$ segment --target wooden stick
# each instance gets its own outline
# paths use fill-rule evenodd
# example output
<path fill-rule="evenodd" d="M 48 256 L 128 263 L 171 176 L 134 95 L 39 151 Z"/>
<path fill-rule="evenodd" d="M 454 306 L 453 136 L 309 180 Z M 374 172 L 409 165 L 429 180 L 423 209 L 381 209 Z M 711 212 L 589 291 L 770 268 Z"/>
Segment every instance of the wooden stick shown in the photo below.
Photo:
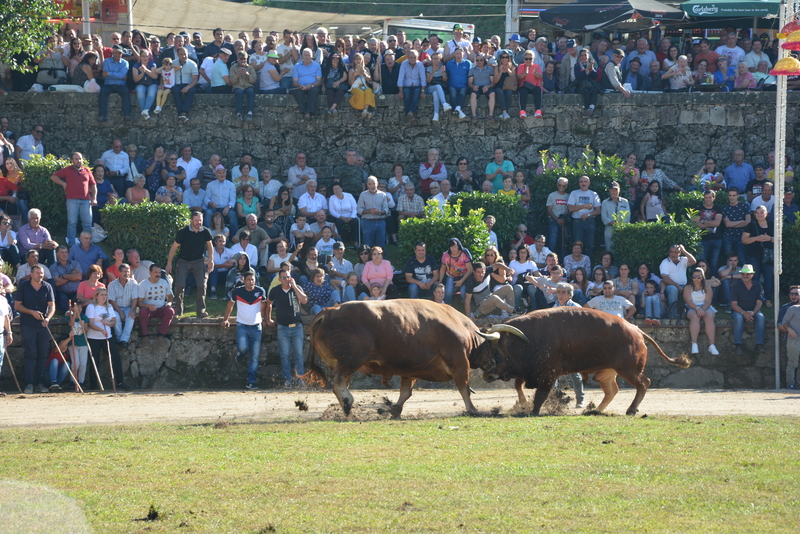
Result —
<path fill-rule="evenodd" d="M 111 355 L 110 350 L 110 343 L 108 338 L 106 338 L 107 350 L 112 381 L 113 390 L 115 394 L 117 393 L 116 382 L 113 368 L 113 364 Z"/>
<path fill-rule="evenodd" d="M 104 387 L 100 378 L 98 368 L 92 352 L 91 347 L 87 338 L 87 347 L 92 365 L 101 391 L 104 391 Z"/>
<path fill-rule="evenodd" d="M 56 347 L 56 349 L 67 367 L 69 373 L 74 382 L 77 386 L 77 388 L 80 393 L 84 393 L 84 392 L 77 380 L 77 379 L 70 366 L 66 363 L 66 359 L 52 333 L 48 325 L 46 328 L 50 336 Z"/>
<path fill-rule="evenodd" d="M 13 378 L 17 388 L 18 388 L 19 393 L 22 394 L 23 392 L 18 381 L 10 356 L 7 351 L 5 360 L 7 360 L 12 373 Z"/>

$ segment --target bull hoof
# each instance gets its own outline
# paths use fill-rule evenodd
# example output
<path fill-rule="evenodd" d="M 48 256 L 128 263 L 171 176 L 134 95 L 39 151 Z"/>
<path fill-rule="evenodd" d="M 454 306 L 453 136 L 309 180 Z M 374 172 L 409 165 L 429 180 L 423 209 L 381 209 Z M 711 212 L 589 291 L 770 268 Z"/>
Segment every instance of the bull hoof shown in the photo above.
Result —
<path fill-rule="evenodd" d="M 392 419 L 400 419 L 402 411 L 402 406 L 396 405 L 392 405 L 390 409 L 390 411 Z"/>
<path fill-rule="evenodd" d="M 626 411 L 626 415 L 631 416 L 635 416 L 638 411 L 638 409 L 634 409 L 632 410 L 628 409 L 630 410 Z"/>
<path fill-rule="evenodd" d="M 347 398 L 345 398 L 342 403 L 342 408 L 345 415 L 348 416 L 350 415 L 352 408 L 352 400 Z"/>

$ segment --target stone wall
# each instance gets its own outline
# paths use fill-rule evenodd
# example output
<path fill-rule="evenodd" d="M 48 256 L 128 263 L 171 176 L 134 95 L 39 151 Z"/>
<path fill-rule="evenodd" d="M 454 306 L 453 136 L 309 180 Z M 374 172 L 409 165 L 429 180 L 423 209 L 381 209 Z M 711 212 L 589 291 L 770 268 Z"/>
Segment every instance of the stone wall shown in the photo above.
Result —
<path fill-rule="evenodd" d="M 184 320 L 172 324 L 167 347 L 144 345 L 135 329 L 128 349 L 121 352 L 127 382 L 137 389 L 242 389 L 246 382 L 246 366 L 235 363 L 235 326 L 223 331 L 216 320 Z M 753 353 L 753 328 L 746 329 L 744 336 L 745 351 L 741 356 L 733 353 L 733 332 L 729 320 L 719 320 L 716 344 L 720 352 L 720 356 L 711 356 L 707 351 L 707 339 L 702 331 L 700 337 L 701 354 L 692 356 L 694 363 L 689 369 L 684 370 L 664 362 L 653 348 L 648 346 L 648 362 L 645 374 L 652 379 L 652 387 L 688 388 L 774 389 L 774 341 L 772 329 L 768 328 L 765 354 Z M 263 336 L 258 382 L 260 387 L 274 388 L 282 385 L 277 342 L 274 329 L 266 329 Z M 643 327 L 670 357 L 689 350 L 689 334 L 686 325 L 675 326 Z M 23 353 L 18 326 L 14 325 L 15 343 L 7 350 L 20 380 L 23 372 Z M 379 378 L 357 373 L 352 382 L 355 388 L 382 388 Z M 471 386 L 478 388 L 490 387 L 513 388 L 513 382 L 484 383 L 480 371 L 473 371 Z M 0 381 L 0 391 L 11 392 L 15 390 L 9 366 L 4 364 Z M 52 331 L 58 340 L 68 333 L 64 324 L 53 324 Z M 108 386 L 108 361 L 100 364 L 103 382 Z M 440 386 L 420 380 L 419 387 L 453 387 L 452 382 Z M 784 353 L 781 364 L 782 375 L 787 361 Z M 396 389 L 400 381 L 396 377 L 392 383 Z"/>
<path fill-rule="evenodd" d="M 639 155 L 640 164 L 647 153 L 655 153 L 657 162 L 669 177 L 685 185 L 710 155 L 724 167 L 730 164 L 734 148 L 743 148 L 750 163 L 764 159 L 774 144 L 775 93 L 696 93 L 636 94 L 627 99 L 617 94 L 601 96 L 595 117 L 585 118 L 580 95 L 545 95 L 543 119 L 463 122 L 446 113 L 439 123 L 431 122 L 431 98 L 423 99 L 417 121 L 402 120 L 402 103 L 394 96 L 379 97 L 377 111 L 372 121 L 366 121 L 344 101 L 338 116 L 324 114 L 325 97 L 320 98 L 318 114 L 310 121 L 301 120 L 292 96 L 258 95 L 253 123 L 235 119 L 233 95 L 196 95 L 189 123 L 179 123 L 171 98 L 162 113 L 144 122 L 132 94 L 133 122 L 122 122 L 119 97 L 111 95 L 109 122 L 97 123 L 98 95 L 70 93 L 11 93 L 0 99 L 0 115 L 9 117 L 12 130 L 26 135 L 35 123 L 45 126 L 45 147 L 59 156 L 77 149 L 93 160 L 108 148 L 113 137 L 140 146 L 140 155 L 150 157 L 154 143 L 163 143 L 170 151 L 189 141 L 194 145 L 195 155 L 205 162 L 211 154 L 220 154 L 226 167 L 234 164 L 242 152 L 254 153 L 257 168 L 270 167 L 275 176 L 285 177 L 297 150 L 309 151 L 309 163 L 322 179 L 332 177 L 334 167 L 342 162 L 345 149 L 354 148 L 364 155 L 371 173 L 388 179 L 393 162 L 401 162 L 412 177 L 431 146 L 439 148 L 444 162 L 451 166 L 460 155 L 470 158 L 470 167 L 478 175 L 492 156 L 493 147 L 502 146 L 516 166 L 530 172 L 539 164 L 539 147 L 545 146 L 572 159 L 579 158 L 586 147 L 623 156 L 632 151 Z M 795 163 L 800 150 L 797 144 L 799 94 L 789 93 L 787 153 Z M 486 115 L 486 103 L 481 101 L 480 115 Z"/>

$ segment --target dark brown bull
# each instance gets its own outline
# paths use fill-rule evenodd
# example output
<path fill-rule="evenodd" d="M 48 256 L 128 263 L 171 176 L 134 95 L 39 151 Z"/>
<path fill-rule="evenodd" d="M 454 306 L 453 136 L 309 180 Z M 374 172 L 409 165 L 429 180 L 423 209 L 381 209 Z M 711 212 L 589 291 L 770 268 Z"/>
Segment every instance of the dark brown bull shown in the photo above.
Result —
<path fill-rule="evenodd" d="M 412 395 L 412 387 L 417 379 L 438 382 L 453 380 L 463 399 L 468 412 L 473 415 L 478 413 L 471 401 L 468 383 L 471 367 L 494 367 L 490 351 L 481 352 L 483 359 L 476 359 L 480 347 L 498 342 L 501 330 L 525 338 L 517 329 L 504 325 L 497 325 L 488 333 L 481 333 L 468 318 L 451 307 L 425 300 L 398 299 L 387 301 L 355 301 L 324 310 L 313 319 L 310 328 L 309 370 L 303 378 L 307 381 L 327 385 L 326 373 L 317 365 L 316 357 L 317 353 L 330 371 L 333 391 L 346 415 L 350 414 L 354 400 L 348 389 L 351 375 L 357 371 L 381 376 L 385 386 L 394 375 L 401 376 L 399 400 L 392 410 L 392 415 L 399 418 L 404 402 Z"/>
<path fill-rule="evenodd" d="M 502 334 L 499 343 L 483 346 L 482 351 L 494 350 L 495 368 L 484 366 L 484 378 L 488 381 L 517 379 L 517 387 L 521 402 L 525 400 L 521 387 L 523 381 L 528 389 L 536 389 L 533 404 L 533 414 L 537 416 L 557 377 L 571 373 L 594 374 L 604 393 L 604 397 L 597 409 L 602 412 L 618 393 L 617 374 L 637 389 L 636 396 L 627 411 L 629 415 L 635 414 L 651 382 L 643 373 L 647 358 L 646 342 L 652 345 L 663 359 L 672 364 L 686 369 L 692 363 L 685 354 L 675 359 L 669 358 L 651 337 L 644 333 L 636 326 L 616 316 L 591 309 L 572 307 L 560 307 L 535 312 L 507 321 L 507 325 L 517 327 L 531 342 L 522 344 L 514 337 Z"/>

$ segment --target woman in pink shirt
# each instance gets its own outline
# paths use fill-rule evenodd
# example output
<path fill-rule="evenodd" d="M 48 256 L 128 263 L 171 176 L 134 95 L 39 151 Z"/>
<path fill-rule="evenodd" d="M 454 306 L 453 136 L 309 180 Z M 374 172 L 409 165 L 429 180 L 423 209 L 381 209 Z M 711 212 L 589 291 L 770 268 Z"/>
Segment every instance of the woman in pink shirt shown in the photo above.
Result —
<path fill-rule="evenodd" d="M 734 81 L 734 90 L 755 90 L 757 87 L 757 83 L 752 73 L 749 72 L 746 62 L 740 62 L 737 67 L 737 74 Z"/>
<path fill-rule="evenodd" d="M 397 297 L 397 289 L 392 280 L 393 276 L 393 267 L 389 261 L 383 259 L 383 248 L 376 246 L 370 250 L 370 255 L 371 261 L 366 263 L 362 274 L 362 282 L 368 287 L 378 283 L 381 287 L 380 295 L 385 295 L 387 299 L 392 299 Z"/>
<path fill-rule="evenodd" d="M 533 51 L 529 50 L 524 53 L 524 63 L 518 66 L 516 73 L 518 81 L 518 90 L 520 105 L 520 118 L 527 118 L 526 108 L 528 95 L 532 94 L 534 99 L 535 109 L 534 117 L 538 118 L 542 118 L 542 83 L 543 75 L 540 67 L 533 62 L 534 56 Z"/>

